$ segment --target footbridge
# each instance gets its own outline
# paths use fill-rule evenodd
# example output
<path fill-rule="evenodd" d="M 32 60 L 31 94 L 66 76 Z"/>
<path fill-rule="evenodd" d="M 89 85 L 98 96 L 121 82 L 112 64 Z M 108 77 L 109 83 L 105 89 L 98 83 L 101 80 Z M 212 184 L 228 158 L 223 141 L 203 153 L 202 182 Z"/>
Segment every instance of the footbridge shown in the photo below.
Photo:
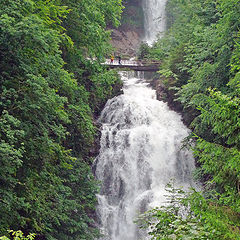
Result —
<path fill-rule="evenodd" d="M 110 59 L 103 64 L 106 66 L 111 69 L 121 69 L 139 71 L 145 71 L 154 72 L 158 71 L 161 64 L 161 63 L 157 61 L 152 61 L 150 62 L 146 61 L 126 60 L 122 60 L 121 59 L 120 64 L 118 59 L 114 60 L 112 64 Z"/>

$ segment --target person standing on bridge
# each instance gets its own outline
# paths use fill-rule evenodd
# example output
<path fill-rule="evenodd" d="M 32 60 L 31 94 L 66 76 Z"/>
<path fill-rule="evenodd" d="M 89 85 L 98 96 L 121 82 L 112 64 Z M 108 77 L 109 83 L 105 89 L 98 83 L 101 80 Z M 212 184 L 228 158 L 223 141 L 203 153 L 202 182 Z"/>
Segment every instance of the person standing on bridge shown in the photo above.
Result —
<path fill-rule="evenodd" d="M 114 57 L 112 55 L 111 58 L 110 64 L 113 64 L 114 61 Z"/>
<path fill-rule="evenodd" d="M 118 62 L 120 66 L 121 64 L 121 56 L 118 56 Z"/>

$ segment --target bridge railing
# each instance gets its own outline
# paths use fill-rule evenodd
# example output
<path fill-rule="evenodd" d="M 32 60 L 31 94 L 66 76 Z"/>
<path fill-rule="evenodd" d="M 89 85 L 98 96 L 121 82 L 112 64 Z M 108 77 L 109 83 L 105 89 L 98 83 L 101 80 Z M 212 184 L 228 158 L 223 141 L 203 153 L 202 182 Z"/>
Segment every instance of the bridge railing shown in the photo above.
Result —
<path fill-rule="evenodd" d="M 154 65 L 159 65 L 162 63 L 159 61 L 153 61 L 137 60 L 126 60 L 124 59 L 120 61 L 121 65 L 128 66 L 140 66 L 147 65 L 145 66 Z M 110 59 L 107 59 L 104 64 L 107 65 L 119 65 L 119 61 L 118 59 L 114 59 L 112 64 Z"/>

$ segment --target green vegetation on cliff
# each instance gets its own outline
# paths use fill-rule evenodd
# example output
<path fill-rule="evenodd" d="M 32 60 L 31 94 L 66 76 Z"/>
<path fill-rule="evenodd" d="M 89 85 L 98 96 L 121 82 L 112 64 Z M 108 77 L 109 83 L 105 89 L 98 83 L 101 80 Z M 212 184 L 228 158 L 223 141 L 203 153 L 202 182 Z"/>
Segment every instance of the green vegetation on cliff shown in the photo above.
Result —
<path fill-rule="evenodd" d="M 193 133 L 189 140 L 195 142 L 193 149 L 198 165 L 196 173 L 198 178 L 204 182 L 204 195 L 208 200 L 201 199 L 200 195 L 196 198 L 192 197 L 189 201 L 194 207 L 192 211 L 200 222 L 202 227 L 211 225 L 215 226 L 215 235 L 193 238 L 189 239 L 240 239 L 239 229 L 240 221 L 240 101 L 240 5 L 238 0 L 186 0 L 182 1 L 176 0 L 169 0 L 167 5 L 168 23 L 168 30 L 164 38 L 158 40 L 154 46 L 149 50 L 148 58 L 162 60 L 162 65 L 160 71 L 161 77 L 166 89 L 175 93 L 175 100 L 181 102 L 184 111 L 191 115 L 191 126 Z M 164 219 L 169 214 L 163 211 L 158 219 Z M 228 228 L 222 227 L 225 224 L 213 225 L 211 224 L 223 221 Z M 171 239 L 170 234 L 165 238 L 158 237 L 153 239 Z M 185 239 L 183 234 L 176 239 Z"/>
<path fill-rule="evenodd" d="M 142 0 L 123 0 L 123 5 L 125 6 L 125 10 L 124 8 L 122 16 L 121 24 L 120 28 L 126 30 L 130 30 L 128 29 L 134 30 L 140 33 L 141 34 L 143 34 L 144 19 L 144 15 L 142 7 Z"/>
<path fill-rule="evenodd" d="M 93 121 L 93 117 L 109 97 L 115 94 L 113 86 L 120 85 L 120 80 L 116 72 L 104 70 L 97 60 L 102 60 L 109 47 L 108 42 L 110 34 L 105 28 L 107 24 L 118 25 L 122 8 L 121 1 L 109 0 L 104 1 L 86 0 L 77 1 L 65 0 L 0 0 L 0 140 L 0 235 L 6 234 L 7 229 L 20 229 L 27 233 L 32 232 L 37 233 L 39 239 L 94 239 L 98 233 L 94 226 L 94 222 L 91 216 L 96 202 L 97 185 L 92 175 L 90 166 L 91 160 L 90 149 L 93 145 L 96 131 Z M 94 61 L 87 60 L 91 57 L 98 59 Z"/>

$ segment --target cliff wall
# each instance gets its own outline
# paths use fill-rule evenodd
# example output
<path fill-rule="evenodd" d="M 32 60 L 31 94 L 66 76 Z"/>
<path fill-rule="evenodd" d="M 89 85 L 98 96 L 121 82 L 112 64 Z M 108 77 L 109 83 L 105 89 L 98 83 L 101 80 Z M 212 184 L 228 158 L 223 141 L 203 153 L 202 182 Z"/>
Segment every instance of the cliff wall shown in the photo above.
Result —
<path fill-rule="evenodd" d="M 123 3 L 125 7 L 123 11 L 121 23 L 120 27 L 117 29 L 113 29 L 112 34 L 112 38 L 111 43 L 114 48 L 115 49 L 113 54 L 116 56 L 122 55 L 120 56 L 128 58 L 136 56 L 136 52 L 139 46 L 140 46 L 141 40 L 143 36 L 144 30 L 144 17 L 142 7 L 142 0 L 124 0 Z"/>

